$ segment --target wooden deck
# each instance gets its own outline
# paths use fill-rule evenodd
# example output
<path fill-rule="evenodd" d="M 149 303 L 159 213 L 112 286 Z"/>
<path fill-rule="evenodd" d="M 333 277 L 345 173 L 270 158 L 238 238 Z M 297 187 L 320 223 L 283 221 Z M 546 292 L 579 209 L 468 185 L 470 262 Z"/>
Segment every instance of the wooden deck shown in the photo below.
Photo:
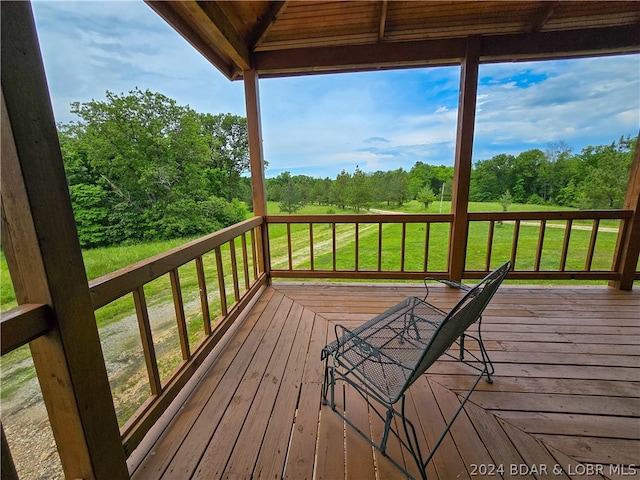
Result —
<path fill-rule="evenodd" d="M 482 381 L 427 469 L 429 478 L 640 478 L 640 291 L 624 292 L 604 287 L 536 287 L 503 285 L 487 310 L 483 326 L 485 341 L 497 371 L 493 385 Z M 396 479 L 404 477 L 390 462 L 371 447 L 327 407 L 320 407 L 320 390 L 322 378 L 321 348 L 333 337 L 333 323 L 358 324 L 410 295 L 423 296 L 424 287 L 397 285 L 290 284 L 276 283 L 266 290 L 220 351 L 216 351 L 187 399 L 175 410 L 172 418 L 130 457 L 133 479 L 186 478 Z M 449 417 L 459 403 L 459 395 L 472 379 L 464 365 L 442 360 L 410 390 L 409 412 L 423 431 L 427 443 L 434 441 L 444 424 L 443 415 Z M 382 426 L 370 420 L 366 407 L 347 391 L 347 404 L 353 419 L 375 435 Z M 439 286 L 428 296 L 432 302 L 445 307 L 456 301 L 457 291 Z M 388 453 L 402 463 L 407 453 L 391 443 Z M 406 461 L 409 471 L 416 471 L 410 459 Z"/>

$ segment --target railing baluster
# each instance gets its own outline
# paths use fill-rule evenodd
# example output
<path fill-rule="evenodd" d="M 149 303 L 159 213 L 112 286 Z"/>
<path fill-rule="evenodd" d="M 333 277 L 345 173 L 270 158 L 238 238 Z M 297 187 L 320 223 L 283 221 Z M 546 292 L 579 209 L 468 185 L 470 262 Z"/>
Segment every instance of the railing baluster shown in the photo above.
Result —
<path fill-rule="evenodd" d="M 134 302 L 140 333 L 143 351 L 152 395 L 159 395 L 162 391 L 161 383 L 152 335 L 144 291 L 144 287 L 141 286 L 132 291 Z"/>
<path fill-rule="evenodd" d="M 378 224 L 378 254 L 378 258 L 377 271 L 380 272 L 382 271 L 381 265 L 382 263 L 382 224 L 380 221 Z"/>
<path fill-rule="evenodd" d="M 245 288 L 247 291 L 250 287 L 249 273 L 248 258 L 247 248 L 246 233 L 241 234 L 242 259 L 243 257 L 243 267 L 245 283 Z"/>
<path fill-rule="evenodd" d="M 253 278 L 254 282 L 257 279 L 258 275 L 257 252 L 256 254 L 256 238 L 255 229 L 250 229 L 251 239 L 252 262 L 253 272 Z"/>
<path fill-rule="evenodd" d="M 292 252 L 291 237 L 291 224 L 287 223 L 286 227 L 287 235 L 287 248 L 288 260 L 289 270 L 293 270 Z"/>
<path fill-rule="evenodd" d="M 335 272 L 337 269 L 337 255 L 336 246 L 337 248 L 336 239 L 336 224 L 334 221 L 332 224 L 332 251 L 333 255 L 332 264 L 332 270 Z"/>
<path fill-rule="evenodd" d="M 359 271 L 359 222 L 355 222 L 355 262 L 354 267 L 356 272 Z"/>
<path fill-rule="evenodd" d="M 229 243 L 230 251 L 230 256 L 232 271 L 232 277 L 234 293 L 235 302 L 239 302 L 240 296 L 238 278 L 238 273 L 236 252 L 235 247 L 235 239 L 231 239 Z"/>
<path fill-rule="evenodd" d="M 405 271 L 405 258 L 406 248 L 405 244 L 406 242 L 406 222 L 402 223 L 401 245 L 400 271 L 403 272 Z"/>
<path fill-rule="evenodd" d="M 209 336 L 211 333 L 211 324 L 210 313 L 206 283 L 206 279 L 204 269 L 204 265 L 202 255 L 195 258 L 200 297 L 203 316 L 203 322 L 205 335 Z"/>
<path fill-rule="evenodd" d="M 179 337 L 183 360 L 188 360 L 191 356 L 188 339 L 188 335 L 182 295 L 178 272 L 177 268 L 169 271 L 174 302 Z"/>
<path fill-rule="evenodd" d="M 586 259 L 585 264 L 585 271 L 591 271 L 591 267 L 594 254 L 598 231 L 599 229 L 599 219 L 595 219 L 593 222 L 590 240 Z"/>
<path fill-rule="evenodd" d="M 542 219 L 540 222 L 538 241 L 537 245 L 536 254 L 534 265 L 534 271 L 539 271 L 540 269 L 541 259 L 543 246 L 546 227 L 546 219 Z"/>
<path fill-rule="evenodd" d="M 425 236 L 424 257 L 424 272 L 427 272 L 428 266 L 429 247 L 430 231 L 430 222 L 426 222 L 425 225 Z"/>
<path fill-rule="evenodd" d="M 216 247 L 215 252 L 217 272 L 219 288 L 221 304 L 221 312 L 223 317 L 227 316 L 228 312 L 227 305 L 226 290 L 224 278 L 224 272 L 221 252 L 220 247 Z"/>
<path fill-rule="evenodd" d="M 513 238 L 511 256 L 511 271 L 515 270 L 516 259 L 517 253 L 517 249 L 519 237 L 520 223 L 519 219 L 515 221 Z"/>
<path fill-rule="evenodd" d="M 563 272 L 566 268 L 566 262 L 568 253 L 569 243 L 571 233 L 572 225 L 572 219 L 568 219 L 566 223 L 565 234 L 564 238 L 562 251 L 559 270 Z"/>
<path fill-rule="evenodd" d="M 313 223 L 309 222 L 309 237 L 310 263 L 310 267 L 311 271 L 315 271 L 314 256 L 315 258 L 314 251 L 313 230 Z"/>
<path fill-rule="evenodd" d="M 490 271 L 492 252 L 494 234 L 495 226 L 495 221 L 491 220 L 489 224 L 489 228 L 487 245 L 487 249 L 485 265 L 485 270 Z"/>

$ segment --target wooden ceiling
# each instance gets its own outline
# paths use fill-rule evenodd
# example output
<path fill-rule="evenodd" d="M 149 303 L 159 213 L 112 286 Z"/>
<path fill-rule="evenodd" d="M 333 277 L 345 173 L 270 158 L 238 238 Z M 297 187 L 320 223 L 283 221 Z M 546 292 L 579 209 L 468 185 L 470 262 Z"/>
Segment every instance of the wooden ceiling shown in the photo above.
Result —
<path fill-rule="evenodd" d="M 359 1 L 148 1 L 150 6 L 230 79 L 240 78 L 244 70 L 255 69 L 261 77 L 435 65 L 458 64 L 464 56 L 467 36 L 482 36 L 481 62 L 514 61 L 640 52 L 640 1 Z"/>

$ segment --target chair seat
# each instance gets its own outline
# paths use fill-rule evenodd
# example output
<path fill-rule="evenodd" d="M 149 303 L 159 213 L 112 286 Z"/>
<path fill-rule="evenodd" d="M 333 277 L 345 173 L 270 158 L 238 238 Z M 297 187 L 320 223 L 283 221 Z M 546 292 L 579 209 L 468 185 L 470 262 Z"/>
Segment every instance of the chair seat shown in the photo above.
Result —
<path fill-rule="evenodd" d="M 392 403 L 400 396 L 407 381 L 412 374 L 421 358 L 424 350 L 430 342 L 441 321 L 445 318 L 446 313 L 416 297 L 410 297 L 351 331 L 341 326 L 336 327 L 337 340 L 326 346 L 322 356 L 332 355 L 337 363 L 349 371 L 370 387 L 374 388 L 387 402 Z"/>

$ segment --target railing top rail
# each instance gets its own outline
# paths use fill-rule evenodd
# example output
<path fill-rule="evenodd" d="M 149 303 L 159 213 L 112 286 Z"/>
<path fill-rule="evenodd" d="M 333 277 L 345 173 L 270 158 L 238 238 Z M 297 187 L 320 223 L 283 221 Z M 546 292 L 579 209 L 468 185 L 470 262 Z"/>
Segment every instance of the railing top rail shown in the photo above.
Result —
<path fill-rule="evenodd" d="M 19 347 L 24 345 L 48 332 L 52 324 L 52 315 L 50 307 L 45 304 L 24 304 L 1 313 L 0 326 L 1 350 L 1 355 L 4 355 Z"/>
<path fill-rule="evenodd" d="M 266 223 L 352 223 L 419 223 L 423 222 L 438 223 L 451 223 L 453 220 L 453 214 L 413 214 L 400 213 L 396 214 L 323 214 L 301 215 L 266 215 Z"/>
<path fill-rule="evenodd" d="M 630 210 L 616 209 L 614 210 L 590 210 L 568 211 L 548 211 L 526 212 L 473 212 L 468 214 L 469 221 L 485 221 L 496 220 L 501 221 L 508 220 L 567 220 L 624 219 L 632 218 L 633 212 Z"/>
<path fill-rule="evenodd" d="M 102 307 L 141 286 L 193 260 L 199 256 L 203 255 L 246 232 L 264 223 L 263 217 L 254 217 L 188 243 L 90 281 L 89 286 L 94 309 Z"/>

